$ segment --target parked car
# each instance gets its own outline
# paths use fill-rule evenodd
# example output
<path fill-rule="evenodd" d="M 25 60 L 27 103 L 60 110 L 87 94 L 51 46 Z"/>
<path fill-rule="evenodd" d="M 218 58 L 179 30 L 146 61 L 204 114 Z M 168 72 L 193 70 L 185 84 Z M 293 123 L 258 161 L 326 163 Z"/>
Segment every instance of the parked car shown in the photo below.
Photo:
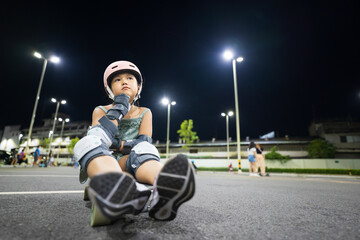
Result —
<path fill-rule="evenodd" d="M 11 154 L 3 150 L 0 150 L 0 162 L 3 162 L 5 164 L 11 164 L 12 161 Z"/>

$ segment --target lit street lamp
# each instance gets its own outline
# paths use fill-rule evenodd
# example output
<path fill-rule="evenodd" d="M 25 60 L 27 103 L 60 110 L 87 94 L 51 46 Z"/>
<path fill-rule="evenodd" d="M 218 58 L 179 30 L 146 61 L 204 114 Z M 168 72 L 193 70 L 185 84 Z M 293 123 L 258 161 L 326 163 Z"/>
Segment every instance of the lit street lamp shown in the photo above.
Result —
<path fill-rule="evenodd" d="M 231 111 L 229 111 L 228 114 L 222 113 L 221 112 L 221 116 L 226 117 L 226 133 L 227 149 L 227 159 L 229 163 L 229 117 L 233 116 L 233 112 Z"/>
<path fill-rule="evenodd" d="M 53 56 L 48 59 L 43 57 L 40 53 L 36 52 L 34 52 L 34 56 L 40 59 L 44 59 L 42 71 L 39 84 L 34 106 L 28 135 L 27 139 L 26 150 L 27 154 L 29 150 L 29 145 L 31 141 L 31 139 L 32 131 L 35 119 L 38 102 L 39 99 L 45 72 L 48 60 L 49 61 L 55 63 L 59 63 L 60 61 L 61 60 L 57 57 Z"/>
<path fill-rule="evenodd" d="M 49 153 L 50 153 L 52 148 L 51 144 L 53 139 L 55 128 L 57 117 L 58 112 L 60 104 L 66 104 L 66 100 L 57 101 L 55 98 L 53 98 L 50 100 L 54 103 L 57 103 L 56 108 L 54 119 L 54 120 L 51 133 L 50 140 L 50 144 Z"/>
<path fill-rule="evenodd" d="M 168 98 L 163 98 L 162 101 L 161 101 L 163 105 L 167 105 L 168 106 L 168 110 L 167 127 L 167 133 L 166 150 L 166 157 L 168 160 L 169 156 L 169 141 L 170 143 L 169 137 L 170 121 L 170 113 L 171 105 L 175 105 L 177 103 L 174 101 L 170 102 Z"/>
<path fill-rule="evenodd" d="M 237 171 L 241 172 L 241 153 L 240 134 L 240 121 L 239 116 L 238 97 L 237 85 L 236 66 L 236 62 L 242 62 L 244 59 L 241 57 L 239 57 L 235 59 L 234 56 L 233 52 L 229 50 L 226 50 L 223 54 L 224 59 L 227 60 L 232 60 L 233 72 L 234 83 L 235 101 L 235 106 L 236 122 L 237 142 L 237 150 L 238 162 L 239 170 Z"/>
<path fill-rule="evenodd" d="M 60 146 L 62 141 L 62 137 L 64 128 L 65 122 L 69 122 L 70 120 L 71 119 L 67 118 L 64 120 L 61 118 L 57 119 L 61 122 L 62 122 L 62 126 L 60 136 L 60 141 L 61 141 L 59 145 L 57 155 L 57 160 L 55 161 L 58 161 L 59 157 Z"/>

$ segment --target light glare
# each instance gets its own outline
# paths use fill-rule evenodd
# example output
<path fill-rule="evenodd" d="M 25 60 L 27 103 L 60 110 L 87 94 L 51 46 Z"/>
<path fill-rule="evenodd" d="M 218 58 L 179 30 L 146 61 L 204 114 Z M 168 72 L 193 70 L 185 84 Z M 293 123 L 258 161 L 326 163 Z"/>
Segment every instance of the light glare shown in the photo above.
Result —
<path fill-rule="evenodd" d="M 49 60 L 54 63 L 59 63 L 60 62 L 60 58 L 59 58 L 55 56 L 51 56 Z"/>
<path fill-rule="evenodd" d="M 165 97 L 165 98 L 162 99 L 161 102 L 163 105 L 168 105 L 169 103 L 169 99 Z"/>
<path fill-rule="evenodd" d="M 225 117 L 227 115 L 225 113 L 221 113 L 221 116 Z"/>
<path fill-rule="evenodd" d="M 66 100 L 62 100 L 61 103 L 62 104 L 66 104 Z"/>
<path fill-rule="evenodd" d="M 38 58 L 40 58 L 38 59 L 42 58 L 42 55 L 40 53 L 36 52 L 35 51 L 33 55 Z"/>
<path fill-rule="evenodd" d="M 176 103 L 177 102 L 173 101 L 172 100 L 171 105 L 176 105 Z"/>
<path fill-rule="evenodd" d="M 228 114 L 229 116 L 233 116 L 234 113 L 231 111 L 229 111 Z"/>
<path fill-rule="evenodd" d="M 51 101 L 54 103 L 56 103 L 56 99 L 55 98 L 51 98 Z"/>
<path fill-rule="evenodd" d="M 242 62 L 244 60 L 243 57 L 238 57 L 237 60 L 237 62 Z"/>
<path fill-rule="evenodd" d="M 223 54 L 223 56 L 225 60 L 229 60 L 233 59 L 234 54 L 233 53 L 231 50 L 226 50 Z"/>

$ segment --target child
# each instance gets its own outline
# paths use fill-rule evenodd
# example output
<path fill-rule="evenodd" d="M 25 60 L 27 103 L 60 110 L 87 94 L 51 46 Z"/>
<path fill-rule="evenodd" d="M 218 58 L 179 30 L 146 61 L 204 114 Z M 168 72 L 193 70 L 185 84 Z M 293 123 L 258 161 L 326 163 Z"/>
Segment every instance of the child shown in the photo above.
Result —
<path fill-rule="evenodd" d="M 178 207 L 194 195 L 195 187 L 194 171 L 187 157 L 180 154 L 169 160 L 162 167 L 158 151 L 152 144 L 152 115 L 150 109 L 133 105 L 140 97 L 143 81 L 140 71 L 133 63 L 126 61 L 117 61 L 107 67 L 104 74 L 104 85 L 106 93 L 113 100 L 112 104 L 96 107 L 93 112 L 92 119 L 92 126 L 87 135 L 78 142 L 74 149 L 75 156 L 81 167 L 81 175 L 87 175 L 91 180 L 88 190 L 89 196 L 92 202 L 105 216 L 112 220 L 116 220 L 124 214 L 137 214 L 141 212 L 151 194 L 150 190 L 138 182 L 154 185 L 154 191 L 149 213 L 150 217 L 159 220 L 173 220 L 176 216 Z M 110 148 L 115 152 L 113 156 Z"/>
<path fill-rule="evenodd" d="M 270 176 L 268 175 L 270 174 L 265 172 L 266 168 L 265 163 L 265 155 L 263 151 L 263 149 L 260 144 L 256 144 L 256 149 L 257 157 L 256 157 L 258 164 L 259 162 L 260 167 L 260 171 L 259 176 Z"/>
<path fill-rule="evenodd" d="M 255 144 L 254 142 L 250 142 L 248 149 L 247 148 L 248 154 L 248 159 L 250 164 L 249 169 L 249 175 L 252 176 L 259 177 L 258 172 L 258 168 L 256 158 L 257 155 L 256 150 Z"/>

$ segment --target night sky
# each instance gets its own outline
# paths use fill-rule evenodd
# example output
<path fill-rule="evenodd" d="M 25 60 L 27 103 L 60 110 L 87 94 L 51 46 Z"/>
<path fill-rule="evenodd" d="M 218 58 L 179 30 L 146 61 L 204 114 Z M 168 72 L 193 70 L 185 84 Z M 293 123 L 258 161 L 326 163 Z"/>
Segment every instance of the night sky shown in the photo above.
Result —
<path fill-rule="evenodd" d="M 112 61 L 127 60 L 134 62 L 140 69 L 145 80 L 140 105 L 151 108 L 153 115 L 153 140 L 165 141 L 166 131 L 167 108 L 159 103 L 165 95 L 178 103 L 171 109 L 171 140 L 177 141 L 176 131 L 184 119 L 194 119 L 194 129 L 201 140 L 226 139 L 225 120 L 220 114 L 229 110 L 235 110 L 232 64 L 223 60 L 222 52 L 229 47 L 245 60 L 237 66 L 241 137 L 256 138 L 271 131 L 276 131 L 279 136 L 308 137 L 308 126 L 313 119 L 344 119 L 360 120 L 359 44 L 359 12 L 355 1 L 333 1 L 170 1 L 162 2 L 150 1 L 118 1 L 107 4 L 103 1 L 87 2 L 83 4 L 64 4 L 59 2 L 35 3 L 31 1 L 22 2 L 13 1 L 0 9 L 1 46 L 1 111 L 0 126 L 21 124 L 24 129 L 29 127 L 42 67 L 42 60 L 32 57 L 35 50 L 46 56 L 55 54 L 62 59 L 60 64 L 49 63 L 46 71 L 37 112 L 35 125 L 40 125 L 43 118 L 50 118 L 55 111 L 55 104 L 50 102 L 50 98 L 66 99 L 68 103 L 60 107 L 60 111 L 69 115 L 72 121 L 91 120 L 92 110 L 98 105 L 108 104 L 109 100 L 103 88 L 102 78 L 105 69 Z M 230 119 L 230 136 L 236 140 L 235 117 Z"/>

